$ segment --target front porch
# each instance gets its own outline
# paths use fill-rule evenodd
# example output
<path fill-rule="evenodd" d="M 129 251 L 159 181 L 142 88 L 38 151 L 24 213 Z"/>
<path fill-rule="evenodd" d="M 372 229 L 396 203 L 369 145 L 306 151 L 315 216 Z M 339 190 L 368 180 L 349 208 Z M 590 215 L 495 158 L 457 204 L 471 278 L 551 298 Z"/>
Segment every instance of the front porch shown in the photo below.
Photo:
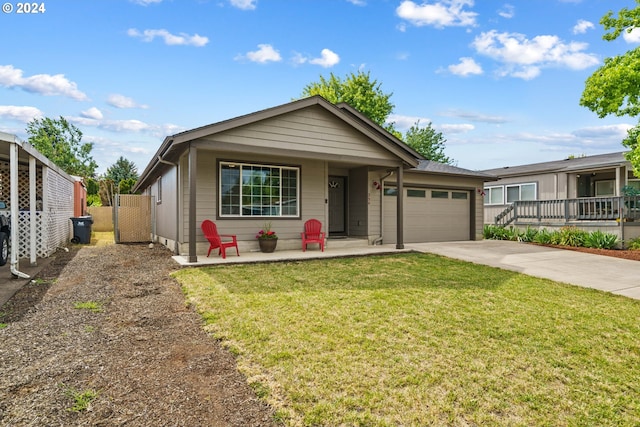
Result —
<path fill-rule="evenodd" d="M 391 254 L 410 251 L 410 249 L 398 249 L 395 244 L 370 245 L 366 239 L 356 239 L 352 238 L 336 239 L 328 238 L 323 252 L 317 249 L 317 245 L 310 246 L 304 253 L 301 248 L 278 250 L 272 253 L 262 253 L 259 249 L 247 250 L 240 250 L 240 256 L 235 256 L 235 250 L 227 251 L 226 260 L 217 255 L 217 251 L 213 251 L 209 257 L 205 254 L 198 254 L 196 262 L 189 262 L 189 257 L 184 255 L 176 255 L 172 257 L 180 266 L 199 266 L 264 262 L 276 262 L 309 260 L 313 259 L 347 257 L 372 255 Z"/>

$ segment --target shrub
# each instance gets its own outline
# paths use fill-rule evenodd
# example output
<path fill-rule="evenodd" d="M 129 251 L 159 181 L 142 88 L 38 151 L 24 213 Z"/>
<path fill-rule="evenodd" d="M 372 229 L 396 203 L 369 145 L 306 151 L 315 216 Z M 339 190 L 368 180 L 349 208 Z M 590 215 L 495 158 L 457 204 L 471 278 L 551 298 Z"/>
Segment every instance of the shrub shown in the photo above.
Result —
<path fill-rule="evenodd" d="M 552 233 L 545 229 L 541 229 L 543 230 L 538 231 L 535 236 L 533 240 L 536 243 L 543 244 L 545 245 L 552 244 Z"/>
<path fill-rule="evenodd" d="M 628 248 L 631 250 L 640 250 L 640 237 L 633 239 L 628 242 Z"/>
<path fill-rule="evenodd" d="M 559 232 L 559 239 L 557 244 L 564 246 L 579 247 L 584 245 L 585 238 L 588 234 L 587 232 L 578 228 L 574 226 L 568 226 L 566 227 L 562 227 Z"/>
<path fill-rule="evenodd" d="M 523 231 L 519 233 L 518 238 L 519 241 L 529 243 L 534 241 L 538 232 L 536 229 L 531 228 L 527 226 L 526 230 Z"/>
<path fill-rule="evenodd" d="M 483 227 L 483 236 L 485 239 L 498 240 L 509 240 L 510 234 L 509 230 L 506 229 L 502 226 L 488 224 Z"/>
<path fill-rule="evenodd" d="M 618 238 L 616 235 L 608 233 L 604 233 L 600 230 L 596 230 L 588 234 L 584 237 L 584 246 L 589 248 L 608 249 L 613 249 L 618 242 Z"/>

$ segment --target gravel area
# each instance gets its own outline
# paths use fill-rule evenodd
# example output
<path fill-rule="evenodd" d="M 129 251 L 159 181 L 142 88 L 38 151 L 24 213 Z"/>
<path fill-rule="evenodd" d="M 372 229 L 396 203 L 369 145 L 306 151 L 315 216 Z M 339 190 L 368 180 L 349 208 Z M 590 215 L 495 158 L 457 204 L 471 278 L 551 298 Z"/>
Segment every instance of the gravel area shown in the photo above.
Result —
<path fill-rule="evenodd" d="M 0 426 L 273 426 L 273 411 L 258 399 L 241 374 L 237 371 L 234 357 L 201 329 L 201 319 L 185 302 L 181 288 L 168 274 L 179 267 L 171 260 L 169 251 L 160 246 L 110 244 L 103 246 L 75 246 L 69 253 L 61 252 L 27 285 L 0 309 L 0 322 L 7 326 L 0 329 Z M 97 393 L 84 410 L 72 409 L 84 392 Z"/>

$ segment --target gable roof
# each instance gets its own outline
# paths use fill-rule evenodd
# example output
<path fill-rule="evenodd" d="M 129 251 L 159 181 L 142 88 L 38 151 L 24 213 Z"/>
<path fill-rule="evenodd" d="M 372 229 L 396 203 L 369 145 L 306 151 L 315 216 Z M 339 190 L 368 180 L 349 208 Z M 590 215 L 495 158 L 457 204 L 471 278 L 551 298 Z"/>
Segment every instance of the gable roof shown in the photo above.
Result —
<path fill-rule="evenodd" d="M 625 152 L 607 153 L 606 154 L 571 158 L 555 161 L 545 162 L 516 166 L 508 166 L 501 168 L 489 169 L 482 172 L 493 175 L 499 178 L 546 173 L 565 172 L 577 172 L 585 170 L 589 170 L 630 165 L 624 156 Z"/>
<path fill-rule="evenodd" d="M 409 167 L 415 167 L 423 157 L 397 138 L 356 110 L 346 104 L 335 105 L 317 95 L 245 115 L 196 128 L 166 137 L 154 156 L 141 175 L 133 190 L 137 191 L 149 185 L 159 176 L 166 167 L 166 163 L 175 163 L 187 149 L 190 141 L 240 127 L 313 106 L 319 106 L 346 124 L 368 137 L 368 138 L 393 154 Z"/>

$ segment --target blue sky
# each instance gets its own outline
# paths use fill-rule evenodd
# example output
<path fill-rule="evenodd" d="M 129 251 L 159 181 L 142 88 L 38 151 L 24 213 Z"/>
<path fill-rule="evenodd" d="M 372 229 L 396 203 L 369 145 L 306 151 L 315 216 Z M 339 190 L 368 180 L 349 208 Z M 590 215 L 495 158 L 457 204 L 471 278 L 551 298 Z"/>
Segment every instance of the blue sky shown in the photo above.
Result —
<path fill-rule="evenodd" d="M 65 117 L 83 131 L 83 141 L 95 143 L 92 153 L 101 174 L 121 156 L 133 161 L 141 172 L 167 135 L 286 103 L 300 96 L 304 86 L 332 73 L 342 78 L 359 71 L 369 72 L 396 105 L 392 119 L 402 132 L 418 120 L 425 126 L 429 122 L 446 137 L 446 152 L 460 167 L 477 170 L 624 150 L 620 143 L 634 122 L 632 118 L 600 118 L 578 104 L 586 80 L 605 59 L 637 47 L 640 39 L 633 33 L 614 42 L 604 42 L 600 19 L 608 11 L 636 7 L 633 0 L 414 0 L 59 0 L 44 2 L 40 13 L 17 13 L 18 2 L 4 2 L 0 24 L 0 130 L 26 139 L 25 124 L 35 117 Z"/>

